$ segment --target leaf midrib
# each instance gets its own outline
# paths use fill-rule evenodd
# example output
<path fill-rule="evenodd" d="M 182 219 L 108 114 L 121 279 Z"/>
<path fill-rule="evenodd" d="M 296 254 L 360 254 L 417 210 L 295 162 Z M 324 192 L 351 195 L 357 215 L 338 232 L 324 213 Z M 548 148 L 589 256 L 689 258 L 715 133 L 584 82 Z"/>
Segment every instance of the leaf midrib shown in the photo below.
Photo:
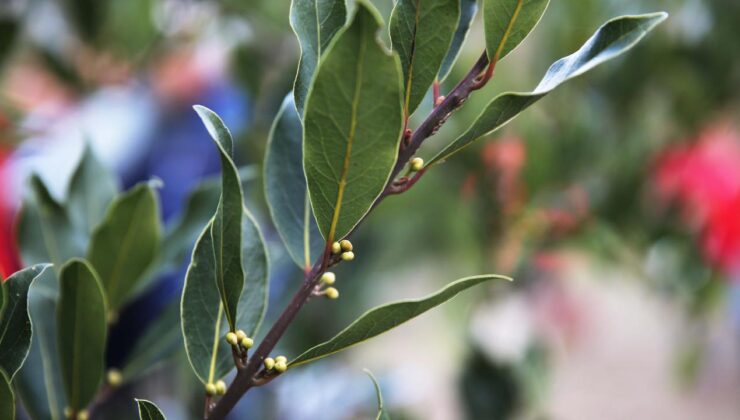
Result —
<path fill-rule="evenodd" d="M 366 41 L 367 33 L 364 27 L 364 22 L 360 21 L 361 28 L 360 49 L 356 63 L 356 77 L 353 96 L 350 126 L 343 164 L 342 170 L 340 177 L 337 196 L 329 232 L 327 236 L 327 243 L 333 242 L 341 210 L 343 197 L 349 170 L 351 156 L 351 152 L 355 134 L 357 121 L 357 111 L 361 89 L 363 73 L 363 66 L 367 48 Z"/>

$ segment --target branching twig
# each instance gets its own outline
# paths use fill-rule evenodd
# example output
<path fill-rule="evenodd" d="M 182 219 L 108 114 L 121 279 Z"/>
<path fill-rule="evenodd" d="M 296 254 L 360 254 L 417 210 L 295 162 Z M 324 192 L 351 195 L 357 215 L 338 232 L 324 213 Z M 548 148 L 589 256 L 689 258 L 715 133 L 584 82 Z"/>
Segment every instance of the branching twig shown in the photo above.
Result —
<path fill-rule="evenodd" d="M 326 247 L 321 258 L 305 275 L 304 282 L 255 351 L 246 364 L 237 363 L 237 374 L 227 391 L 205 417 L 209 420 L 223 420 L 242 397 L 251 388 L 267 382 L 256 376 L 265 359 L 274 348 L 297 314 L 310 297 L 321 276 L 332 264 L 331 242 Z M 409 189 L 421 178 L 425 170 L 417 171 L 414 176 L 399 183 L 396 179 L 411 158 L 426 139 L 434 135 L 456 109 L 460 107 L 471 93 L 484 85 L 491 77 L 495 63 L 490 64 L 485 51 L 469 72 L 457 85 L 408 138 L 404 137 L 397 161 L 385 189 L 372 206 L 372 210 L 389 195 L 399 194 Z M 368 212 L 358 223 L 350 234 L 362 223 L 370 212 Z"/>

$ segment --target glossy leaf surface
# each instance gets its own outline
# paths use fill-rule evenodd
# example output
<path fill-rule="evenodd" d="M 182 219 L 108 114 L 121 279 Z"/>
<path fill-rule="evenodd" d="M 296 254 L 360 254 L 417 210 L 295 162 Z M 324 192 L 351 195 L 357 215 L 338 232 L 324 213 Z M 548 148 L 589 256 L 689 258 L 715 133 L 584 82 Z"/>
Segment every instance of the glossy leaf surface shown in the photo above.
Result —
<path fill-rule="evenodd" d="M 5 371 L 10 381 L 23 364 L 28 354 L 32 338 L 32 326 L 28 308 L 28 296 L 30 285 L 50 266 L 45 264 L 38 264 L 15 273 L 8 278 L 2 285 L 5 303 L 2 309 L 2 321 L 0 321 L 0 370 Z"/>
<path fill-rule="evenodd" d="M 324 242 L 318 230 L 309 200 L 303 164 L 302 125 L 291 96 L 287 96 L 284 100 L 271 129 L 266 152 L 264 174 L 266 199 L 275 226 L 292 259 L 303 269 L 312 265 L 323 249 Z"/>
<path fill-rule="evenodd" d="M 228 330 L 223 309 L 215 282 L 215 266 L 212 248 L 212 238 L 208 233 L 211 226 L 207 226 L 201 234 L 196 244 L 187 274 L 181 302 L 181 318 L 182 332 L 189 361 L 199 379 L 205 383 L 211 383 L 227 374 L 234 367 L 231 350 L 224 338 Z M 244 330 L 251 338 L 256 334 L 263 318 L 267 305 L 267 294 L 268 268 L 267 257 L 261 235 L 252 217 L 245 213 L 243 225 L 245 242 L 243 250 L 243 262 L 247 273 L 237 315 L 237 328 Z"/>
<path fill-rule="evenodd" d="M 58 347 L 63 381 L 69 407 L 76 412 L 83 409 L 90 403 L 97 392 L 103 378 L 107 329 L 107 312 L 104 291 L 91 266 L 83 260 L 75 259 L 64 265 L 60 272 L 60 293 L 57 311 Z"/>
<path fill-rule="evenodd" d="M 483 12 L 486 47 L 489 59 L 493 61 L 502 59 L 519 45 L 529 34 L 537 24 L 546 10 L 549 0 L 483 0 Z"/>
<path fill-rule="evenodd" d="M 432 295 L 419 299 L 398 301 L 374 308 L 366 312 L 346 328 L 331 339 L 308 350 L 289 363 L 290 367 L 301 365 L 333 354 L 390 330 L 443 303 L 465 290 L 481 283 L 495 279 L 512 280 L 504 276 L 494 275 L 482 275 L 464 278 L 456 281 Z"/>
<path fill-rule="evenodd" d="M 292 0 L 290 14 L 290 24 L 298 39 L 301 50 L 301 56 L 294 86 L 295 107 L 301 116 L 304 112 L 304 106 L 312 78 L 318 65 L 319 60 L 333 38 L 345 23 L 347 14 L 345 0 Z"/>
<path fill-rule="evenodd" d="M 194 107 L 217 147 L 220 155 L 222 169 L 221 186 L 221 195 L 215 215 L 211 224 L 212 249 L 213 249 L 216 276 L 215 280 L 223 303 L 224 314 L 231 330 L 235 331 L 237 308 L 244 284 L 244 270 L 242 264 L 241 246 L 242 242 L 242 192 L 238 171 L 233 160 L 233 140 L 231 134 L 219 116 L 207 108 L 200 106 Z"/>
<path fill-rule="evenodd" d="M 411 115 L 421 102 L 435 79 L 454 37 L 456 29 L 460 19 L 460 0 L 398 0 L 393 10 L 390 21 L 390 33 L 393 50 L 399 54 L 402 67 L 404 83 L 404 109 L 407 115 Z"/>
<path fill-rule="evenodd" d="M 606 23 L 576 52 L 555 62 L 549 69 L 544 77 L 534 91 L 529 93 L 503 93 L 491 101 L 467 131 L 446 147 L 431 160 L 429 165 L 437 163 L 451 156 L 481 137 L 486 135 L 503 126 L 527 108 L 567 81 L 584 73 L 607 61 L 615 58 L 632 48 L 650 31 L 668 17 L 664 12 L 642 15 L 618 17 Z"/>
<path fill-rule="evenodd" d="M 142 278 L 156 257 L 161 234 L 160 229 L 158 201 L 153 187 L 147 183 L 141 183 L 115 199 L 111 204 L 102 223 L 93 232 L 88 251 L 88 259 L 95 270 L 105 290 L 108 302 L 112 310 L 118 309 L 126 300 Z"/>
<path fill-rule="evenodd" d="M 383 189 L 396 161 L 402 127 L 401 88 L 401 73 L 397 57 L 387 52 L 376 37 L 380 24 L 379 13 L 365 0 L 357 2 L 357 10 L 350 26 L 336 37 L 320 64 L 308 97 L 304 125 L 304 165 L 312 206 L 321 233 L 327 241 L 343 238 L 367 212 Z"/>

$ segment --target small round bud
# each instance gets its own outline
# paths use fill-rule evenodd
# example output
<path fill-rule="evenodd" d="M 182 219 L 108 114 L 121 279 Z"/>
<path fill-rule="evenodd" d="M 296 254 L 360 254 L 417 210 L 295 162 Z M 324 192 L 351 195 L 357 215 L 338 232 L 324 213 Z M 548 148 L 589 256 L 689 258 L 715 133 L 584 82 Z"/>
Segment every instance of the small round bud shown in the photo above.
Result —
<path fill-rule="evenodd" d="M 73 412 L 74 411 L 70 408 L 72 407 L 65 407 L 63 411 L 64 417 L 70 419 L 68 418 L 72 418 Z"/>
<path fill-rule="evenodd" d="M 219 395 L 224 395 L 226 392 L 227 388 L 225 382 L 222 380 L 218 380 L 215 385 L 216 394 Z"/>
<path fill-rule="evenodd" d="M 87 410 L 81 410 L 77 415 L 77 420 L 88 420 L 89 416 L 89 414 Z"/>
<path fill-rule="evenodd" d="M 440 95 L 440 96 L 436 98 L 435 102 L 435 106 L 438 106 L 446 99 L 444 95 Z"/>
<path fill-rule="evenodd" d="M 286 357 L 281 355 L 281 356 L 276 357 L 275 360 L 276 364 L 279 363 L 287 363 L 287 359 Z"/>
<path fill-rule="evenodd" d="M 269 357 L 266 357 L 263 362 L 266 369 L 269 370 L 273 369 L 273 368 L 275 365 L 275 361 L 273 358 Z"/>
<path fill-rule="evenodd" d="M 342 251 L 351 251 L 353 250 L 353 246 L 351 242 L 350 241 L 345 239 L 345 240 L 340 241 L 340 244 Z"/>
<path fill-rule="evenodd" d="M 424 165 L 424 162 L 422 158 L 416 157 L 412 159 L 411 159 L 409 163 L 412 171 L 418 171 L 422 169 Z"/>
<path fill-rule="evenodd" d="M 250 349 L 254 344 L 253 338 L 245 337 L 244 338 L 240 340 L 240 345 L 245 348 L 248 349 Z"/>
<path fill-rule="evenodd" d="M 122 375 L 120 371 L 116 369 L 109 369 L 106 375 L 107 383 L 113 387 L 117 387 L 118 386 L 122 383 L 123 379 Z"/>
<path fill-rule="evenodd" d="M 247 337 L 246 333 L 242 330 L 237 330 L 236 333 L 237 338 L 240 343 L 242 339 Z"/>
<path fill-rule="evenodd" d="M 341 259 L 344 261 L 352 261 L 354 258 L 355 257 L 353 252 L 352 251 L 348 251 L 343 253 L 342 252 Z"/>
<path fill-rule="evenodd" d="M 226 335 L 226 342 L 232 345 L 237 345 L 239 340 L 236 334 L 232 332 L 228 332 Z"/>
<path fill-rule="evenodd" d="M 216 395 L 217 391 L 217 390 L 216 386 L 212 383 L 208 383 L 205 387 L 206 394 L 210 396 Z"/>
<path fill-rule="evenodd" d="M 279 361 L 281 362 L 276 362 L 275 366 L 275 370 L 280 373 L 282 373 L 286 371 L 287 369 L 287 362 L 283 361 Z"/>
<path fill-rule="evenodd" d="M 336 299 L 339 297 L 339 293 L 337 289 L 333 287 L 328 287 L 330 288 L 325 289 L 325 296 L 330 299 Z"/>
<path fill-rule="evenodd" d="M 320 282 L 323 284 L 329 285 L 333 285 L 336 281 L 336 277 L 334 273 L 332 272 L 326 272 L 320 277 Z"/>
<path fill-rule="evenodd" d="M 342 251 L 341 246 L 339 242 L 336 242 L 332 243 L 332 253 L 334 254 L 338 254 Z"/>

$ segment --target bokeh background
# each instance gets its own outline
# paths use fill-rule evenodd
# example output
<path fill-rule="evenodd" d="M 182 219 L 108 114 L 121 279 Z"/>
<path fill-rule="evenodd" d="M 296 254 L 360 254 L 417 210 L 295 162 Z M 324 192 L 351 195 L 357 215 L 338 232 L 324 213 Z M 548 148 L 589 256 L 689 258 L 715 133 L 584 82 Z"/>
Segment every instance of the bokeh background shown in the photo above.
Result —
<path fill-rule="evenodd" d="M 615 15 L 666 10 L 671 18 L 629 54 L 563 87 L 503 129 L 427 174 L 410 192 L 384 202 L 354 238 L 357 260 L 339 270 L 342 298 L 333 304 L 308 304 L 276 352 L 293 355 L 339 331 L 365 309 L 395 298 L 422 296 L 459 277 L 488 271 L 514 276 L 516 283 L 477 289 L 367 344 L 295 371 L 247 395 L 231 418 L 243 419 L 354 419 L 374 417 L 375 393 L 362 368 L 370 368 L 380 380 L 393 419 L 740 419 L 740 51 L 740 3 L 736 0 L 553 0 L 545 17 L 523 46 L 499 65 L 493 82 L 476 94 L 421 151 L 426 158 L 464 129 L 497 92 L 533 89 L 551 62 L 577 49 L 602 22 Z M 270 123 L 294 78 L 299 49 L 288 23 L 288 0 L 4 0 L 0 7 L 0 273 L 6 277 L 20 267 L 13 223 L 29 174 L 37 172 L 60 198 L 86 141 L 126 186 L 155 176 L 164 182 L 160 195 L 164 220 L 176 217 L 191 186 L 219 170 L 219 160 L 190 105 L 201 103 L 220 113 L 238 138 L 238 165 L 261 165 Z M 197 418 L 202 409 L 202 390 L 181 351 L 147 376 L 118 390 L 108 404 L 106 418 L 134 418 L 133 396 L 153 399 L 171 419 Z M 260 177 L 247 184 L 247 195 L 269 241 L 272 264 L 269 324 L 302 281 L 269 221 Z M 127 311 L 131 327 L 118 330 L 108 362 L 114 368 L 137 335 L 137 326 L 180 295 L 183 267 L 162 278 L 157 289 Z M 463 75 L 484 48 L 479 15 L 444 91 Z M 387 20 L 393 1 L 374 1 Z M 432 107 L 428 98 L 419 115 Z"/>

